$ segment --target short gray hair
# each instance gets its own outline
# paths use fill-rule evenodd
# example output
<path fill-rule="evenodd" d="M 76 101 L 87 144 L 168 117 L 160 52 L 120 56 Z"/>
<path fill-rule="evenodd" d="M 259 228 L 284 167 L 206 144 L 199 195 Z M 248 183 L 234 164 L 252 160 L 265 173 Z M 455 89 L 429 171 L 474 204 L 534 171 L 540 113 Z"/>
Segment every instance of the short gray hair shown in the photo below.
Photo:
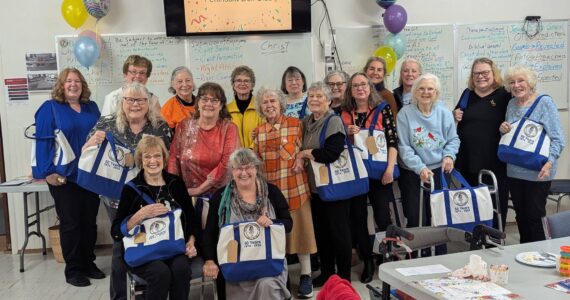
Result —
<path fill-rule="evenodd" d="M 157 100 L 148 90 L 145 85 L 137 82 L 123 84 L 119 100 L 117 104 L 117 108 L 115 113 L 116 119 L 116 124 L 117 128 L 120 133 L 124 133 L 126 128 L 128 125 L 128 121 L 125 113 L 123 107 L 124 98 L 126 95 L 137 94 L 141 95 L 147 99 L 148 110 L 145 116 L 150 123 L 153 128 L 157 128 L 160 121 L 164 121 L 159 110 L 156 110 L 157 104 Z"/>
<path fill-rule="evenodd" d="M 256 92 L 255 103 L 255 107 L 257 112 L 262 118 L 266 118 L 262 111 L 261 106 L 263 99 L 263 97 L 268 96 L 272 96 L 276 97 L 280 104 L 281 112 L 281 114 L 285 114 L 285 113 L 287 106 L 287 101 L 285 97 L 283 92 L 281 90 L 269 88 L 267 87 L 261 87 L 257 93 Z"/>
<path fill-rule="evenodd" d="M 531 92 L 535 92 L 538 79 L 536 72 L 532 70 L 527 67 L 519 65 L 516 65 L 509 68 L 506 72 L 504 78 L 505 89 L 509 92 L 511 92 L 511 87 L 509 82 L 513 77 L 521 75 L 525 77 L 530 87 Z"/>
<path fill-rule="evenodd" d="M 175 77 L 180 73 L 184 72 L 189 74 L 193 81 L 193 76 L 192 72 L 186 67 L 184 66 L 180 66 L 176 68 L 175 68 L 172 73 L 171 76 L 170 85 L 168 89 L 169 92 L 173 94 L 176 94 L 176 92 L 174 88 L 172 87 Z"/>
<path fill-rule="evenodd" d="M 228 167 L 230 179 L 231 179 L 231 171 L 236 167 L 244 166 L 249 164 L 254 165 L 257 171 L 258 176 L 265 180 L 265 176 L 263 172 L 263 164 L 261 160 L 252 149 L 242 147 L 235 150 L 230 156 L 228 162 Z"/>
<path fill-rule="evenodd" d="M 332 101 L 332 93 L 329 86 L 325 83 L 321 81 L 319 81 L 311 84 L 308 89 L 308 93 L 312 92 L 310 91 L 318 90 L 322 91 L 325 96 L 329 102 Z"/>
<path fill-rule="evenodd" d="M 415 80 L 413 84 L 411 89 L 412 97 L 412 102 L 417 105 L 417 101 L 415 98 L 415 93 L 418 88 L 419 84 L 423 81 L 428 80 L 432 80 L 434 83 L 436 91 L 437 96 L 433 103 L 437 102 L 439 99 L 440 94 L 441 96 L 441 86 L 439 78 L 435 75 L 431 73 L 425 73 L 427 74 L 423 74 Z"/>

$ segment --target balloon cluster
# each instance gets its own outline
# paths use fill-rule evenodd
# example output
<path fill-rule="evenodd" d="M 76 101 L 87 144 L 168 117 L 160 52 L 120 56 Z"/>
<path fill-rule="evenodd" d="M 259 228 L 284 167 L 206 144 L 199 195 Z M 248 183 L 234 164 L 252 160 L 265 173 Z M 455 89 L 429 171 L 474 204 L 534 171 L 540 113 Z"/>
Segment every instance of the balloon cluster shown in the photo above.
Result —
<path fill-rule="evenodd" d="M 407 22 L 407 11 L 401 6 L 394 3 L 398 0 L 376 0 L 376 3 L 386 10 L 383 15 L 383 24 L 390 33 L 383 41 L 383 45 L 376 49 L 373 56 L 382 57 L 386 62 L 386 72 L 391 73 L 395 66 L 398 58 L 402 56 L 406 50 L 407 44 L 407 40 L 402 32 Z"/>
<path fill-rule="evenodd" d="M 76 29 L 82 26 L 90 15 L 98 20 L 98 21 L 109 13 L 110 0 L 63 0 L 61 7 L 61 12 L 64 19 L 70 26 Z M 79 34 L 79 37 L 74 46 L 74 53 L 76 58 L 80 64 L 87 68 L 93 65 L 99 57 L 103 48 L 103 43 L 101 37 L 91 30 L 85 30 Z"/>

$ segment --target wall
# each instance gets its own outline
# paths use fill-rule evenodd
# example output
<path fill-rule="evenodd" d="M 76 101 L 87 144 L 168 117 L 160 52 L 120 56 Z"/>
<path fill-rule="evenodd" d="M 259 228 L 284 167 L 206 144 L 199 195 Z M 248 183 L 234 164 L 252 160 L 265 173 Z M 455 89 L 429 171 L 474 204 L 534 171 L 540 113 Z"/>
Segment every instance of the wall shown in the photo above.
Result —
<path fill-rule="evenodd" d="M 0 11 L 0 78 L 25 77 L 24 53 L 41 51 L 55 52 L 54 35 L 75 34 L 75 30 L 68 26 L 60 15 L 60 1 L 27 0 L 3 2 Z M 548 5 L 535 5 L 536 1 L 504 0 L 500 1 L 492 0 L 469 1 L 447 0 L 415 1 L 411 0 L 397 1 L 408 11 L 408 24 L 445 23 L 476 23 L 521 20 L 527 15 L 540 15 L 545 19 L 570 19 L 570 2 L 566 0 L 550 0 Z M 23 129 L 33 122 L 33 115 L 37 108 L 49 95 L 45 93 L 31 95 L 29 102 L 23 105 L 8 105 L 4 91 L 0 95 L 0 119 L 2 123 L 7 178 L 30 174 L 29 163 L 30 143 L 23 138 Z M 112 2 L 110 13 L 99 23 L 98 28 L 101 33 L 130 33 L 165 32 L 162 14 L 163 2 L 159 0 L 144 1 L 136 0 L 117 0 Z M 341 0 L 327 0 L 333 27 L 368 26 L 381 24 L 381 14 L 383 10 L 372 0 L 345 1 Z M 10 195 L 9 200 L 12 237 L 12 246 L 16 252 L 23 242 L 22 196 L 18 195 Z M 313 20 L 313 45 L 315 61 L 313 67 L 316 80 L 323 78 L 325 71 L 322 51 L 318 39 L 318 28 L 323 15 L 322 2 L 312 6 Z M 99 222 L 99 243 L 109 243 L 109 227 L 105 211 L 100 209 Z M 569 150 L 563 152 L 557 177 L 570 179 Z M 560 112 L 567 143 L 569 130 L 569 114 L 567 110 Z M 54 222 L 55 214 L 53 210 L 44 215 L 43 232 L 47 233 L 47 227 Z M 28 248 L 38 248 L 42 245 L 37 238 L 32 238 Z M 329 39 L 327 26 L 322 26 L 321 39 Z M 95 29 L 94 20 L 90 20 L 81 28 L 88 29 Z M 46 205 L 53 201 L 43 194 L 41 204 Z M 3 79 L 0 88 L 4 89 Z M 105 95 L 94 95 L 98 98 Z"/>

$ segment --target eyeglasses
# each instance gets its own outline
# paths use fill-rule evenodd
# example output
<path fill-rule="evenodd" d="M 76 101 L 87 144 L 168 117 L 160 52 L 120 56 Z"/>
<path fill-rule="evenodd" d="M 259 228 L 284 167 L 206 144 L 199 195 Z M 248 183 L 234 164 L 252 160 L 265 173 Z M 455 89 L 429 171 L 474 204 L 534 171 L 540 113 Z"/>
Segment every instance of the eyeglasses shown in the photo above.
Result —
<path fill-rule="evenodd" d="M 199 100 L 205 103 L 207 103 L 209 102 L 213 104 L 219 104 L 221 102 L 220 99 L 207 97 L 208 96 L 200 96 Z"/>
<path fill-rule="evenodd" d="M 254 168 L 255 170 L 255 165 L 251 164 L 247 164 L 249 165 L 245 165 L 238 167 L 233 167 L 232 169 L 233 171 L 237 171 L 238 173 L 247 172 L 251 172 Z"/>
<path fill-rule="evenodd" d="M 491 71 L 490 70 L 486 70 L 484 71 L 476 72 L 472 72 L 473 77 L 477 77 L 481 76 L 486 77 L 490 75 Z"/>
<path fill-rule="evenodd" d="M 145 76 L 147 75 L 147 71 L 142 71 L 128 70 L 127 73 L 132 76 L 136 76 L 137 75 L 141 76 Z"/>
<path fill-rule="evenodd" d="M 342 87 L 346 82 L 328 82 L 330 83 L 326 83 L 332 88 L 336 87 L 338 88 Z"/>
<path fill-rule="evenodd" d="M 241 79 L 234 80 L 234 83 L 241 84 L 250 84 L 251 82 L 252 81 L 248 79 L 242 80 L 243 79 Z"/>
<path fill-rule="evenodd" d="M 368 83 L 364 82 L 363 83 L 357 84 L 352 84 L 352 89 L 357 89 L 361 88 L 364 89 L 368 87 L 369 87 Z"/>
<path fill-rule="evenodd" d="M 162 153 L 158 153 L 153 155 L 147 154 L 143 154 L 142 157 L 143 160 L 146 161 L 153 160 L 151 159 L 158 160 L 162 160 L 163 158 L 163 157 Z"/>
<path fill-rule="evenodd" d="M 131 105 L 135 103 L 139 105 L 141 105 L 146 104 L 147 100 L 147 98 L 137 98 L 127 97 L 123 97 L 124 101 L 129 104 Z"/>

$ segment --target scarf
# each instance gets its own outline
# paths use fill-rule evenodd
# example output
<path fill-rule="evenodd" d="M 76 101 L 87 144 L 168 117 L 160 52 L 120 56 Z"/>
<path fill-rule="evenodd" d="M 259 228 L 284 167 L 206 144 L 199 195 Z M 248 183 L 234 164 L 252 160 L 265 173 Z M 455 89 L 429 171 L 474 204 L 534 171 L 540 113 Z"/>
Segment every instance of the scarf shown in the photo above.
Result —
<path fill-rule="evenodd" d="M 261 215 L 266 214 L 271 219 L 275 219 L 276 215 L 274 209 L 269 200 L 268 195 L 268 186 L 266 181 L 257 177 L 256 182 L 257 193 L 256 191 L 256 200 L 255 204 L 248 203 L 241 199 L 238 189 L 234 187 L 235 184 L 233 180 L 226 186 L 222 194 L 220 205 L 218 212 L 218 225 L 221 227 L 226 224 L 247 221 L 256 221 Z"/>

